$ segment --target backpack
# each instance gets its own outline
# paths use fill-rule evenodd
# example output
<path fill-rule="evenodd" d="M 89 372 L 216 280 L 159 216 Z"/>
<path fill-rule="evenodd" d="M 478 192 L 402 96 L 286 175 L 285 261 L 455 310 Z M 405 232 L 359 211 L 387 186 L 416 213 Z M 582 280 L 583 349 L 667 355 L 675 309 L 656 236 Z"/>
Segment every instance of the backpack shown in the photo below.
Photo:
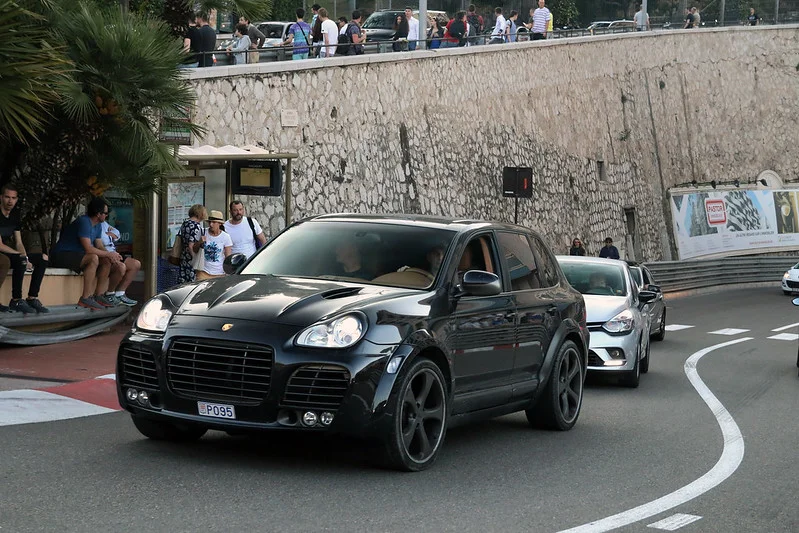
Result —
<path fill-rule="evenodd" d="M 256 251 L 257 250 L 262 246 L 259 240 L 258 240 L 255 228 L 254 223 L 251 217 L 246 217 L 252 232 L 252 233 Z"/>
<path fill-rule="evenodd" d="M 335 55 L 347 55 L 350 47 L 351 40 L 345 29 L 345 33 L 339 33 L 337 47 L 336 45 Z M 346 28 L 349 29 L 349 23 Z"/>
<path fill-rule="evenodd" d="M 469 24 L 469 36 L 472 37 L 478 35 L 482 33 L 482 28 L 479 22 L 479 17 L 476 13 L 467 15 L 467 20 Z"/>

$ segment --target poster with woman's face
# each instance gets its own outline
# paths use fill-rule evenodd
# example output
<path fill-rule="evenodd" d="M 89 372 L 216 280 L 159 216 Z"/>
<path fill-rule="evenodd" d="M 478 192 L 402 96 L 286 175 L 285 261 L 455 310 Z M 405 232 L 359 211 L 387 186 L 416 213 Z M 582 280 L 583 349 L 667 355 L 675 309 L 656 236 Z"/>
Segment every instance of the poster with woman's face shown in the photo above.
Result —
<path fill-rule="evenodd" d="M 777 226 L 777 230 L 778 234 L 795 233 L 799 233 L 799 219 L 797 216 L 797 196 L 796 192 L 778 191 L 774 193 L 774 204 Z"/>

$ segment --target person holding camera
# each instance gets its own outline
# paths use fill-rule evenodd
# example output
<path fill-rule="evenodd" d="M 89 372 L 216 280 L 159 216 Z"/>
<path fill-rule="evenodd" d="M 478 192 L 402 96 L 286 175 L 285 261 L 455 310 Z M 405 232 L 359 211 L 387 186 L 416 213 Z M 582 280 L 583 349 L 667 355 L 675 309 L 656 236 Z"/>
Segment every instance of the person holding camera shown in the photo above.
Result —
<path fill-rule="evenodd" d="M 28 263 L 28 256 L 21 235 L 21 222 L 19 210 L 16 206 L 18 199 L 18 192 L 13 185 L 7 184 L 2 189 L 2 197 L 0 205 L 0 251 L 8 258 L 12 272 L 12 298 L 9 305 L 9 311 L 27 314 L 46 313 L 50 311 L 38 300 L 38 295 L 48 263 L 46 256 L 40 254 L 30 257 L 34 267 L 29 288 L 27 300 L 22 300 L 22 290 L 24 278 Z"/>

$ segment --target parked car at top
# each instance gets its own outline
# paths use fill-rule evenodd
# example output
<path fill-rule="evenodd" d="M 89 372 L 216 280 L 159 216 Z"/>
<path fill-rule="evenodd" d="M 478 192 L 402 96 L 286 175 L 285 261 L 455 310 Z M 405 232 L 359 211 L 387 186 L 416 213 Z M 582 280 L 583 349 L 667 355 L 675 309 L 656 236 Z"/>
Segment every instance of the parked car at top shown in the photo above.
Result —
<path fill-rule="evenodd" d="M 655 281 L 650 271 L 646 266 L 628 260 L 631 274 L 639 290 L 646 290 L 654 292 L 656 295 L 655 299 L 645 305 L 644 310 L 648 317 L 650 325 L 650 337 L 657 341 L 661 341 L 665 339 L 666 325 L 666 308 L 664 299 L 661 288 Z"/>
<path fill-rule="evenodd" d="M 295 223 L 273 238 L 249 260 L 237 253 L 224 260 L 230 276 L 178 286 L 148 301 L 118 351 L 117 382 L 119 401 L 143 436 L 164 440 L 194 440 L 211 428 L 231 432 L 275 429 L 348 434 L 378 440 L 384 461 L 400 470 L 416 471 L 429 467 L 440 452 L 447 428 L 467 421 L 524 411 L 531 425 L 567 431 L 576 423 L 581 409 L 589 338 L 583 297 L 568 284 L 549 249 L 537 234 L 518 226 L 478 221 L 409 216 L 325 215 Z"/>
<path fill-rule="evenodd" d="M 291 59 L 291 52 L 287 49 L 284 53 L 280 48 L 281 44 L 288 38 L 288 30 L 295 22 L 278 21 L 257 22 L 255 25 L 265 36 L 264 42 L 259 49 L 259 62 L 265 62 L 276 61 L 279 57 L 279 53 L 283 52 L 283 59 L 287 58 Z M 226 49 L 234 45 L 235 39 L 233 37 L 222 41 L 217 46 L 217 53 L 214 54 L 216 60 L 214 65 L 228 65 L 235 64 L 232 54 L 227 52 Z"/>
<path fill-rule="evenodd" d="M 404 10 L 382 10 L 373 12 L 363 23 L 362 27 L 366 33 L 367 37 L 367 42 L 372 41 L 390 41 L 395 33 L 394 26 L 397 16 L 404 16 L 405 13 Z M 448 20 L 446 12 L 442 11 L 427 10 L 428 15 L 439 19 Z M 413 14 L 418 20 L 419 14 L 418 10 L 414 10 Z M 423 23 L 420 27 L 424 28 Z"/>
<path fill-rule="evenodd" d="M 795 293 L 799 293 L 799 262 L 786 271 L 782 278 L 781 287 L 785 295 L 790 295 Z"/>
<path fill-rule="evenodd" d="M 593 34 L 612 33 L 631 31 L 634 31 L 635 27 L 635 21 L 623 19 L 622 20 L 608 21 L 598 21 L 594 22 L 586 28 Z"/>
<path fill-rule="evenodd" d="M 649 320 L 642 308 L 657 297 L 652 291 L 639 290 L 631 275 L 629 266 L 623 261 L 580 256 L 558 256 L 559 263 L 570 284 L 584 295 L 587 314 L 587 323 L 590 333 L 588 371 L 619 373 L 624 386 L 635 387 L 639 386 L 640 374 L 648 372 L 650 361 L 650 339 Z"/>

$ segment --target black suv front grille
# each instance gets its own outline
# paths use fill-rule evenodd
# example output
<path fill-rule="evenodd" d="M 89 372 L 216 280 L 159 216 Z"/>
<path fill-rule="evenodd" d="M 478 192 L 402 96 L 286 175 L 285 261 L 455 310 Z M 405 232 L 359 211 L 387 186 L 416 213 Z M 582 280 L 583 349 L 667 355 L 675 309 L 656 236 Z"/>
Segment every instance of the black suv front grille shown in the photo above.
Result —
<path fill-rule="evenodd" d="M 156 389 L 158 388 L 158 377 L 156 368 L 155 357 L 153 353 L 137 344 L 123 344 L 120 348 L 119 356 L 120 360 L 119 371 L 121 375 L 118 378 L 122 387 L 130 387 Z"/>
<path fill-rule="evenodd" d="M 232 402 L 255 403 L 263 401 L 267 396 L 270 385 L 273 351 L 270 347 L 251 344 L 193 338 L 178 338 L 172 344 L 168 352 L 166 361 L 168 385 L 176 395 L 192 399 L 205 400 L 219 400 Z"/>
<path fill-rule="evenodd" d="M 341 404 L 349 386 L 350 377 L 349 373 L 345 368 L 329 365 L 307 365 L 296 370 L 288 381 L 283 400 L 282 405 L 307 409 L 319 409 L 336 410 Z"/>

